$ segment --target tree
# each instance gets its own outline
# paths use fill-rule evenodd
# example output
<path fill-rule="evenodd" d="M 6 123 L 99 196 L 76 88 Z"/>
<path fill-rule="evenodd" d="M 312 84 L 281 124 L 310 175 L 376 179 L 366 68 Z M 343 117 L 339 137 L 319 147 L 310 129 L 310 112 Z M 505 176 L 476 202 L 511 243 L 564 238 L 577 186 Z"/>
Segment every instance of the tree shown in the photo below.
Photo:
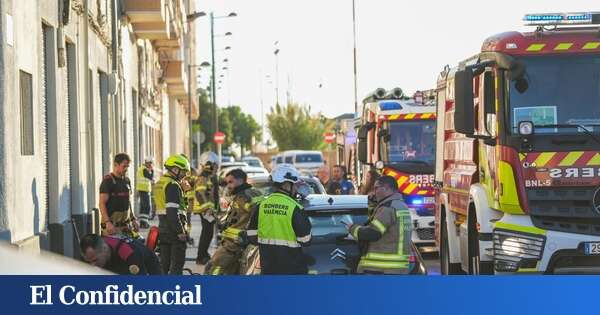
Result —
<path fill-rule="evenodd" d="M 323 134 L 333 129 L 333 122 L 320 114 L 310 114 L 310 107 L 292 103 L 285 106 L 276 105 L 267 116 L 267 126 L 280 151 L 295 149 L 302 150 L 319 150 L 324 148 L 326 144 L 323 140 Z"/>
<path fill-rule="evenodd" d="M 243 154 L 245 149 L 251 148 L 252 143 L 252 137 L 260 141 L 262 137 L 260 130 L 260 127 L 252 116 L 243 112 L 239 106 L 231 106 L 224 109 L 227 111 L 227 112 L 232 125 L 232 141 L 240 145 Z"/>
<path fill-rule="evenodd" d="M 213 143 L 214 145 L 213 138 L 215 132 L 214 127 L 214 121 L 213 106 L 209 99 L 207 91 L 203 89 L 198 89 L 200 112 L 199 125 L 200 123 L 200 130 L 205 134 L 206 138 L 205 142 L 202 145 L 202 151 L 214 150 Z M 229 117 L 229 113 L 222 108 L 218 108 L 219 118 L 219 131 L 226 134 L 226 140 L 222 147 L 227 148 L 234 142 L 231 137 L 232 133 L 232 123 Z"/>

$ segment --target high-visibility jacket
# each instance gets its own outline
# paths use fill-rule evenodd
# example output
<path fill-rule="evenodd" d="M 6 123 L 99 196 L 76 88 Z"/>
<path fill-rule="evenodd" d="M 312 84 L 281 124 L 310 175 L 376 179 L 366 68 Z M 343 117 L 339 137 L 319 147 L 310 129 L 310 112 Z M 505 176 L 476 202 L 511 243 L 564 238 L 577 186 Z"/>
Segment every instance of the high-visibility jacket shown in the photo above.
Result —
<path fill-rule="evenodd" d="M 151 191 L 152 181 L 146 177 L 144 176 L 144 172 L 147 168 L 143 165 L 138 168 L 138 169 L 136 173 L 136 190 L 138 191 L 145 192 L 149 192 Z"/>
<path fill-rule="evenodd" d="M 200 176 L 196 177 L 194 188 L 194 192 L 195 196 L 193 205 L 192 212 L 196 214 L 200 214 L 210 209 L 215 210 L 218 208 L 216 206 L 218 201 L 215 197 L 216 195 L 214 191 L 215 187 L 213 181 L 210 177 L 205 174 L 201 174 Z"/>
<path fill-rule="evenodd" d="M 255 206 L 246 232 L 251 243 L 258 244 L 261 260 L 261 273 L 266 274 L 304 274 L 308 273 L 307 262 L 301 248 L 310 244 L 311 238 L 311 224 L 301 205 L 292 198 L 280 192 L 275 192 L 270 195 L 257 206 Z"/>
<path fill-rule="evenodd" d="M 166 189 L 169 184 L 174 184 L 181 188 L 178 182 L 169 176 L 163 175 L 155 185 L 156 191 L 155 197 L 156 211 L 156 215 L 165 215 L 167 207 L 171 207 L 171 206 L 175 207 L 175 205 L 167 205 L 166 200 Z M 183 206 L 183 200 L 181 200 L 179 205 L 177 206 L 180 211 L 184 211 Z"/>
<path fill-rule="evenodd" d="M 412 251 L 411 246 L 411 236 L 412 230 L 410 213 L 407 206 L 404 202 L 401 194 L 396 193 L 384 200 L 379 202 L 366 224 L 362 226 L 354 225 L 350 228 L 350 232 L 356 240 L 368 242 L 366 251 L 361 258 L 357 269 L 357 273 L 374 272 L 388 274 L 409 274 L 413 267 L 413 262 L 411 256 Z"/>

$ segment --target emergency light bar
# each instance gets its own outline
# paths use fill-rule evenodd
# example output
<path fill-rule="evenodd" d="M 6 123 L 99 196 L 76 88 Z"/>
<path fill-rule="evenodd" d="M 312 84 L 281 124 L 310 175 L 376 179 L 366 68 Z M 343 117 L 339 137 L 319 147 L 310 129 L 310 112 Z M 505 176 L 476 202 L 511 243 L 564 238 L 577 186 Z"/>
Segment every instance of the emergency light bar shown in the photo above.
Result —
<path fill-rule="evenodd" d="M 400 110 L 403 108 L 399 102 L 393 101 L 384 101 L 379 103 L 380 110 L 384 111 L 389 110 Z"/>
<path fill-rule="evenodd" d="M 527 14 L 523 19 L 526 25 L 532 26 L 551 25 L 600 25 L 600 12 L 583 12 L 579 13 L 559 13 L 537 14 Z"/>

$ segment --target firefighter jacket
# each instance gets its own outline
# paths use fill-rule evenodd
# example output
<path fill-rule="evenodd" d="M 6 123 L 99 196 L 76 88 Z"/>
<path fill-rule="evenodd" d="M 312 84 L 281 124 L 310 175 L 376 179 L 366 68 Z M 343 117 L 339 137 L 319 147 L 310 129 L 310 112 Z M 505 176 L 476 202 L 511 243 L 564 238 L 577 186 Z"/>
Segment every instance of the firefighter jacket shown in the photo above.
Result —
<path fill-rule="evenodd" d="M 178 182 L 167 174 L 162 176 L 156 185 L 156 212 L 159 218 L 160 239 L 169 242 L 178 240 L 177 235 L 186 233 L 186 214 L 185 210 L 182 206 L 184 201 L 183 198 L 183 192 Z"/>
<path fill-rule="evenodd" d="M 138 169 L 136 173 L 136 190 L 142 192 L 150 192 L 151 190 L 152 185 L 153 171 L 147 169 L 145 165 L 141 165 Z"/>
<path fill-rule="evenodd" d="M 193 208 L 193 213 L 197 214 L 201 214 L 209 210 L 216 210 L 218 202 L 218 186 L 216 180 L 216 176 L 211 176 L 211 174 L 207 172 L 203 172 L 198 176 L 196 178 L 194 187 L 195 197 Z"/>
<path fill-rule="evenodd" d="M 393 274 L 408 274 L 413 267 L 410 261 L 411 251 L 411 223 L 410 214 L 408 208 L 404 202 L 401 194 L 396 193 L 379 202 L 365 225 L 354 225 L 350 227 L 350 232 L 354 238 L 360 242 L 367 242 L 366 250 L 360 260 L 357 270 L 358 273 L 372 272 L 376 273 Z"/>
<path fill-rule="evenodd" d="M 263 274 L 304 274 L 308 272 L 307 262 L 301 247 L 309 245 L 311 240 L 311 224 L 302 207 L 296 200 L 281 192 L 274 192 L 256 206 L 250 220 L 247 232 L 249 241 L 254 244 L 258 244 L 260 254 L 262 271 Z"/>
<path fill-rule="evenodd" d="M 237 243 L 241 231 L 244 231 L 249 223 L 253 206 L 263 200 L 262 194 L 259 190 L 252 188 L 251 184 L 244 183 L 233 191 L 233 197 L 230 206 L 229 212 L 225 224 L 223 234 L 223 238 Z"/>

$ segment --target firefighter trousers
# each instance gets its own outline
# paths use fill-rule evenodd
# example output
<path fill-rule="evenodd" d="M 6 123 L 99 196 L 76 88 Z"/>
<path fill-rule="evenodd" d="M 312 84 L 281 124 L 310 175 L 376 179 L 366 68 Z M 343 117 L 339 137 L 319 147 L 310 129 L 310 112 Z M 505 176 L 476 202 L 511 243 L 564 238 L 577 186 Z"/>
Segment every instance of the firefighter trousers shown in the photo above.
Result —
<path fill-rule="evenodd" d="M 229 240 L 225 239 L 221 243 L 212 257 L 210 263 L 210 269 L 205 273 L 212 275 L 235 275 L 239 274 L 240 270 L 240 260 L 242 256 L 243 251 L 242 247 Z"/>
<path fill-rule="evenodd" d="M 187 243 L 180 241 L 174 241 L 165 243 L 161 241 L 160 246 L 160 261 L 163 274 L 176 275 L 181 275 L 183 272 L 183 268 L 185 263 Z"/>

